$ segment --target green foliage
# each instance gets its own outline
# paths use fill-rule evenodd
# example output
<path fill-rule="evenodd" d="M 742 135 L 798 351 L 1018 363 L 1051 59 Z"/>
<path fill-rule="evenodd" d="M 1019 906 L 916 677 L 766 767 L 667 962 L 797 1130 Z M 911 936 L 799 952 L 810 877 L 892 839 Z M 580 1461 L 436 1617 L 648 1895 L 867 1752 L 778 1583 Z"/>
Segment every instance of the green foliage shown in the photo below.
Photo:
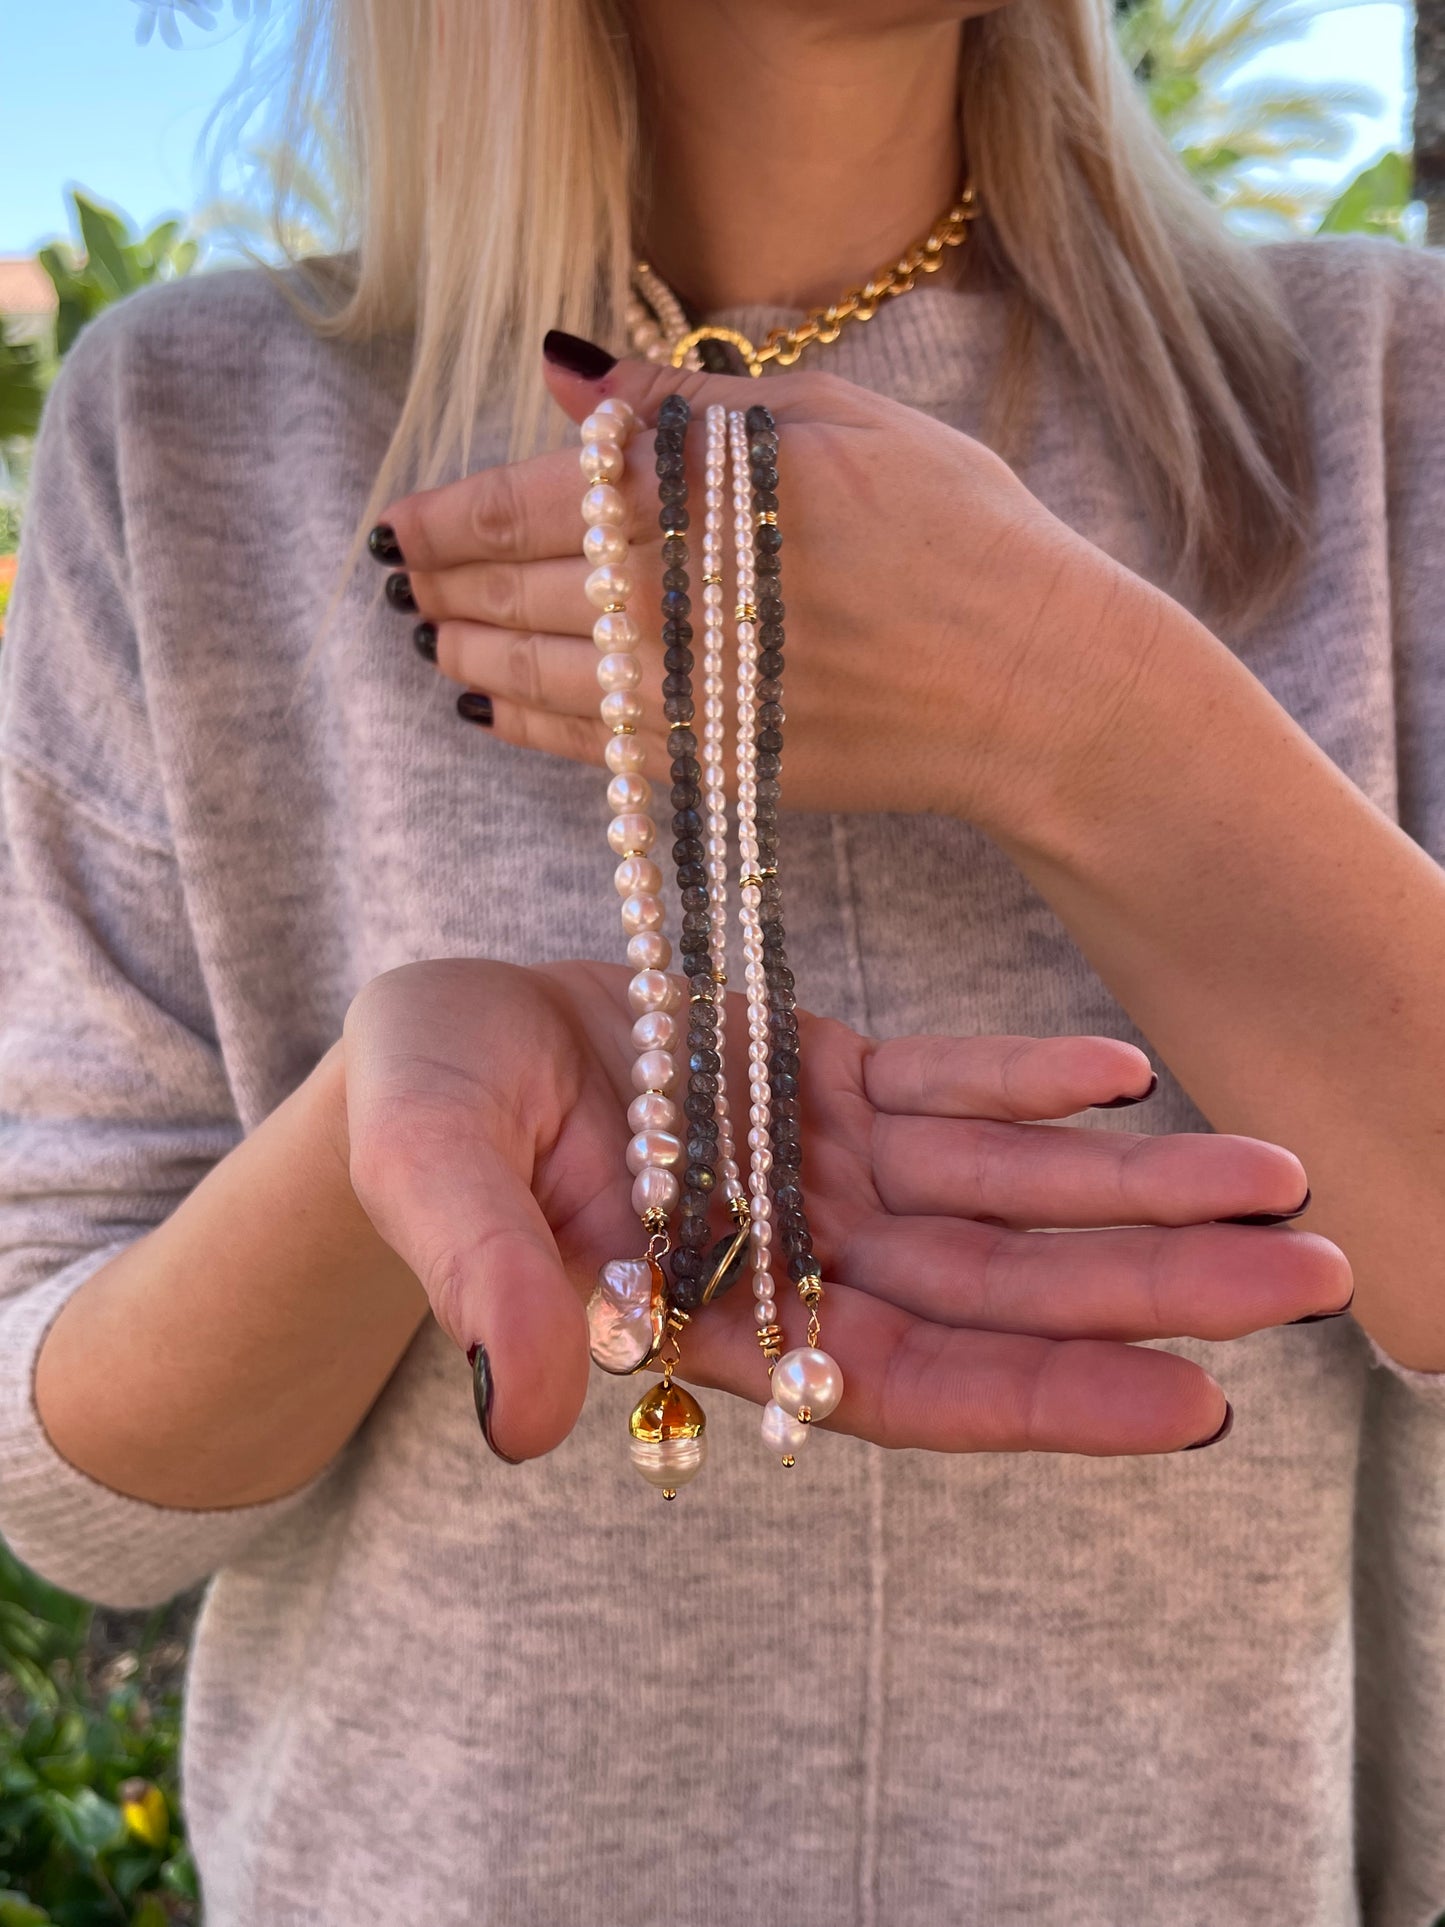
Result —
<path fill-rule="evenodd" d="M 1358 173 L 1322 216 L 1318 229 L 1320 233 L 1374 233 L 1404 241 L 1404 219 L 1413 195 L 1413 171 L 1409 154 L 1392 151 Z"/>
<path fill-rule="evenodd" d="M 178 1694 L 174 1686 L 150 1692 L 142 1678 L 145 1650 L 165 1614 L 152 1615 L 137 1653 L 123 1653 L 93 1673 L 93 1607 L 42 1582 L 0 1544 L 0 1669 L 9 1678 L 0 1698 L 0 1927 L 178 1927 L 198 1920 L 196 1879 L 180 1827 L 177 1804 Z"/>
<path fill-rule="evenodd" d="M 0 331 L 0 441 L 29 438 L 34 435 L 38 425 L 47 384 L 43 353 L 39 345 L 28 342 L 10 342 Z"/>
<path fill-rule="evenodd" d="M 59 305 L 56 323 L 56 353 L 63 358 L 85 324 L 111 303 L 151 283 L 179 278 L 192 271 L 199 253 L 198 242 L 182 236 L 180 223 L 169 219 L 144 236 L 133 235 L 123 218 L 76 189 L 70 193 L 82 245 L 80 249 L 58 240 L 40 250 L 37 258 L 55 286 Z"/>
<path fill-rule="evenodd" d="M 1238 74 L 1247 63 L 1303 33 L 1327 0 L 1127 0 L 1116 19 L 1121 46 L 1147 96 L 1155 118 L 1195 178 L 1236 224 L 1254 230 L 1310 231 L 1329 193 L 1302 185 L 1294 165 L 1303 158 L 1330 158 L 1348 146 L 1352 118 L 1379 105 L 1370 91 L 1347 84 L 1301 87 L 1285 79 L 1241 81 Z"/>

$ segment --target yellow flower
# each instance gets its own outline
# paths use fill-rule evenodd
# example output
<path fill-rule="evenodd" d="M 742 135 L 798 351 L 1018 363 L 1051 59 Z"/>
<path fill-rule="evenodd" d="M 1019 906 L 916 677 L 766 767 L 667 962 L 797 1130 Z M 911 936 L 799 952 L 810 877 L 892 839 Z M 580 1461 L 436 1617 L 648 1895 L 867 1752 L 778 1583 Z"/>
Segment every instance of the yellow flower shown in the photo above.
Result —
<path fill-rule="evenodd" d="M 164 1849 L 170 1834 L 170 1819 L 166 1799 L 160 1788 L 144 1780 L 134 1779 L 124 1783 L 120 1790 L 121 1811 L 128 1833 L 154 1849 Z"/>

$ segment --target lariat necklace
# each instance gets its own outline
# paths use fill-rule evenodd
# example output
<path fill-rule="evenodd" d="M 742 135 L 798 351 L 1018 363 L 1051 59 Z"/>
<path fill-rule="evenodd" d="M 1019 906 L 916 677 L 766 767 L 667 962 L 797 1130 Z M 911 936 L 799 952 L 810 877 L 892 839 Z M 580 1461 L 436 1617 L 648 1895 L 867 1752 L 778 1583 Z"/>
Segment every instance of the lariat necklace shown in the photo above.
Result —
<path fill-rule="evenodd" d="M 663 704 L 671 763 L 675 877 L 682 909 L 679 973 L 667 938 L 651 785 L 643 773 L 641 676 L 620 482 L 635 418 L 626 402 L 606 399 L 582 426 L 584 554 L 593 565 L 585 587 L 599 613 L 595 625 L 612 817 L 608 832 L 628 951 L 634 1052 L 627 1160 L 645 1251 L 603 1264 L 587 1307 L 591 1357 L 606 1372 L 626 1375 L 656 1364 L 662 1376 L 638 1401 L 629 1418 L 630 1455 L 636 1470 L 670 1500 L 704 1465 L 706 1416 L 676 1377 L 685 1327 L 747 1270 L 751 1274 L 754 1325 L 769 1380 L 762 1441 L 790 1467 L 814 1423 L 832 1413 L 844 1393 L 841 1370 L 819 1341 L 823 1282 L 805 1212 L 801 1180 L 799 1024 L 783 929 L 777 824 L 782 779 L 784 610 L 781 589 L 777 424 L 767 407 L 706 410 L 702 560 L 702 730 L 696 728 L 686 437 L 691 405 L 676 393 L 661 404 L 654 441 L 662 547 Z M 748 1037 L 746 1182 L 727 1089 L 725 971 L 730 852 L 725 787 L 725 543 L 730 511 L 733 538 L 738 891 Z M 806 1343 L 784 1352 L 775 1276 L 781 1260 L 806 1313 Z M 711 1220 L 715 1192 L 732 1222 L 719 1239 Z"/>
<path fill-rule="evenodd" d="M 644 259 L 633 263 L 631 295 L 625 317 L 632 350 L 655 362 L 678 368 L 702 368 L 701 344 L 715 341 L 735 350 L 748 374 L 759 377 L 768 363 L 790 368 L 808 347 L 835 342 L 846 323 L 870 321 L 883 303 L 911 291 L 919 276 L 938 272 L 946 250 L 961 246 L 978 211 L 975 190 L 967 184 L 930 230 L 893 262 L 878 269 L 866 282 L 845 291 L 835 303 L 812 309 L 796 327 L 772 329 L 759 346 L 735 329 L 709 325 L 690 326 L 679 298 Z"/>

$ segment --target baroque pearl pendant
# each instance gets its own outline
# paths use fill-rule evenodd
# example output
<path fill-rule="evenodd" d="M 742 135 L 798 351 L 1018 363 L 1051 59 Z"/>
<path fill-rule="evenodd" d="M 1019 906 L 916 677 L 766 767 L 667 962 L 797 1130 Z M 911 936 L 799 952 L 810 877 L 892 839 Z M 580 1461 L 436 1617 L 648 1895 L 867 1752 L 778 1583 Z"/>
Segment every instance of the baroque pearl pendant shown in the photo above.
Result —
<path fill-rule="evenodd" d="M 586 1308 L 591 1358 L 602 1369 L 614 1375 L 632 1374 L 648 1363 L 662 1343 L 666 1319 L 666 1281 L 660 1266 L 646 1258 L 608 1260 L 602 1267 Z"/>
<path fill-rule="evenodd" d="M 837 1407 L 843 1392 L 843 1377 L 837 1362 L 820 1348 L 804 1347 L 792 1350 L 779 1359 L 772 1372 L 770 1384 L 772 1398 L 788 1415 L 805 1423 L 825 1418 Z"/>
<path fill-rule="evenodd" d="M 695 1399 L 682 1386 L 661 1381 L 642 1396 L 630 1417 L 630 1452 L 633 1465 L 647 1482 L 661 1489 L 665 1499 L 673 1499 L 679 1486 L 694 1478 L 706 1459 L 705 1415 Z"/>

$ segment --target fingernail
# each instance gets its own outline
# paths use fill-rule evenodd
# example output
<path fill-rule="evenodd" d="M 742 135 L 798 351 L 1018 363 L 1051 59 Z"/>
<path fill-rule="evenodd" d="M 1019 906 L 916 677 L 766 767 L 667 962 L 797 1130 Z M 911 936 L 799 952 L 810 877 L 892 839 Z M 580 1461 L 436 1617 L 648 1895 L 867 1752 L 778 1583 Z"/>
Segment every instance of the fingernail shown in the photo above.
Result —
<path fill-rule="evenodd" d="M 1292 1325 L 1300 1325 L 1318 1322 L 1343 1316 L 1349 1312 L 1353 1304 L 1355 1292 L 1353 1288 L 1345 1305 L 1333 1311 L 1311 1314 L 1286 1322 Z"/>
<path fill-rule="evenodd" d="M 550 330 L 544 338 L 543 351 L 546 361 L 588 381 L 600 381 L 616 364 L 616 358 L 600 345 L 560 330 Z"/>
<path fill-rule="evenodd" d="M 437 659 L 437 629 L 432 623 L 423 621 L 413 630 L 413 640 L 418 653 L 427 661 L 434 664 Z"/>
<path fill-rule="evenodd" d="M 491 697 L 481 692 L 467 690 L 458 697 L 456 707 L 461 717 L 470 722 L 489 728 L 493 722 L 493 705 Z"/>
<path fill-rule="evenodd" d="M 484 1347 L 475 1343 L 467 1353 L 473 1376 L 474 1400 L 478 1419 L 485 1441 L 492 1452 L 506 1463 L 516 1465 L 522 1462 L 500 1451 L 493 1439 L 491 1429 L 491 1414 L 494 1391 L 494 1385 L 488 1355 Z"/>
<path fill-rule="evenodd" d="M 1311 1199 L 1311 1192 L 1308 1188 L 1300 1206 L 1288 1212 L 1274 1212 L 1264 1211 L 1236 1215 L 1215 1220 L 1211 1222 L 1242 1224 L 1247 1225 L 1270 1225 L 1285 1222 L 1302 1214 L 1309 1206 Z"/>
<path fill-rule="evenodd" d="M 1114 1099 L 1101 1101 L 1087 1108 L 1119 1108 L 1133 1105 L 1144 1101 L 1154 1093 L 1158 1086 L 1158 1073 L 1151 1073 L 1151 1078 L 1148 1086 L 1141 1094 L 1120 1096 Z"/>
<path fill-rule="evenodd" d="M 371 529 L 367 538 L 367 546 L 372 557 L 380 563 L 388 565 L 398 565 L 405 561 L 392 525 L 380 522 Z"/>
<path fill-rule="evenodd" d="M 1233 1404 L 1226 1400 L 1226 1414 L 1221 1426 L 1211 1435 L 1181 1449 L 1185 1451 L 1190 1451 L 1210 1446 L 1226 1438 L 1232 1430 L 1234 1415 Z"/>
<path fill-rule="evenodd" d="M 409 577 L 406 573 L 398 572 L 388 576 L 385 586 L 385 597 L 392 607 L 402 612 L 416 612 L 418 606 L 415 599 Z"/>

